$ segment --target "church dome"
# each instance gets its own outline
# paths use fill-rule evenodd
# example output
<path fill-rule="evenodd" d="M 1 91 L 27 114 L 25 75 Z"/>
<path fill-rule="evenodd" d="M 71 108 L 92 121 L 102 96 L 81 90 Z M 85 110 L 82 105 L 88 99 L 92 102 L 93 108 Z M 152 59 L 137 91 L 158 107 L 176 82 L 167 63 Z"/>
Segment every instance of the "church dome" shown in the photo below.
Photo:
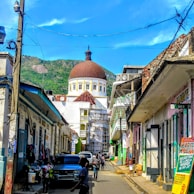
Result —
<path fill-rule="evenodd" d="M 96 63 L 91 60 L 91 51 L 89 49 L 85 52 L 86 56 L 86 60 L 83 62 L 79 63 L 71 70 L 69 78 L 70 79 L 84 77 L 88 77 L 104 79 L 106 80 L 106 76 L 105 72 L 102 67 L 101 67 Z"/>

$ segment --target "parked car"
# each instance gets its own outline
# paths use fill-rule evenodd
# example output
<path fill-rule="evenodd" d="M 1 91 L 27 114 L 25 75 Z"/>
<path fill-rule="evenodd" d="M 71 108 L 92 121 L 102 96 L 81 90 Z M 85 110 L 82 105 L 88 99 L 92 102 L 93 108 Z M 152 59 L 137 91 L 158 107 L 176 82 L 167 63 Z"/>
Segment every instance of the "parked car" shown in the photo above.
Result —
<path fill-rule="evenodd" d="M 89 163 L 89 168 L 93 168 L 92 164 L 93 156 L 91 152 L 87 151 L 83 151 L 79 152 L 80 157 L 84 157 L 88 159 Z"/>
<path fill-rule="evenodd" d="M 55 160 L 53 170 L 53 178 L 51 181 L 51 186 L 54 186 L 57 182 L 68 181 L 77 182 L 79 179 L 79 172 L 80 172 L 82 168 L 80 164 L 79 166 L 80 156 L 77 154 L 60 154 L 55 157 Z"/>

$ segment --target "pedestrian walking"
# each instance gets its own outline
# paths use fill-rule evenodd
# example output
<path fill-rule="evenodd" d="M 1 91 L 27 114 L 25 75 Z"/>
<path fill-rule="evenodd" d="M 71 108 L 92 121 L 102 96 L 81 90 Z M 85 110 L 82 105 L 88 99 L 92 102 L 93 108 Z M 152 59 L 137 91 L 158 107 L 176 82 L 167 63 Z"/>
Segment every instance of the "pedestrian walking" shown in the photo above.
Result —
<path fill-rule="evenodd" d="M 102 154 L 101 159 L 101 168 L 103 171 L 105 164 L 105 158 L 104 154 Z"/>
<path fill-rule="evenodd" d="M 47 163 L 47 164 L 43 166 L 42 171 L 42 179 L 43 189 L 43 193 L 48 193 L 49 182 L 51 177 L 51 174 L 53 166 L 48 162 Z"/>
<path fill-rule="evenodd" d="M 28 161 L 26 161 L 24 166 L 23 169 L 25 180 L 24 184 L 23 187 L 24 185 L 23 189 L 24 191 L 28 191 L 29 189 L 28 185 L 29 187 L 28 176 L 29 170 L 30 168 L 28 164 Z"/>
<path fill-rule="evenodd" d="M 80 187 L 79 194 L 88 194 L 89 189 L 88 178 L 88 169 L 89 161 L 85 158 L 81 158 L 80 160 L 80 164 L 82 167 L 82 169 L 79 174 L 79 181 L 73 188 L 72 187 L 70 191 L 73 192 L 79 185 Z"/>
<path fill-rule="evenodd" d="M 95 154 L 97 155 L 93 157 L 93 161 L 92 162 L 93 166 L 94 178 L 95 179 L 97 180 L 98 176 L 98 172 L 100 168 L 101 161 L 100 160 L 99 154 Z"/>

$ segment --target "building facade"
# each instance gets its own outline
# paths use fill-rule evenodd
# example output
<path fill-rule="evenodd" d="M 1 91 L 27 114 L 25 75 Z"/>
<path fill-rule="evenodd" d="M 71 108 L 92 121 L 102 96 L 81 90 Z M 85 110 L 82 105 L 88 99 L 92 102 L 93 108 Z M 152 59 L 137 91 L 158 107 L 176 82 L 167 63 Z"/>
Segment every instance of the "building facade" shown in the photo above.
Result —
<path fill-rule="evenodd" d="M 131 127 L 131 131 L 133 132 L 134 139 L 138 149 L 138 154 L 134 156 L 138 162 L 140 162 L 143 166 L 143 175 L 155 182 L 159 176 L 163 181 L 163 188 L 166 190 L 171 190 L 179 154 L 180 150 L 180 145 L 182 137 L 193 137 L 193 122 L 194 111 L 193 104 L 194 104 L 193 99 L 193 78 L 194 76 L 193 71 L 194 67 L 193 60 L 194 46 L 193 48 L 194 36 L 194 30 L 192 29 L 188 34 L 179 36 L 171 45 L 146 66 L 144 68 L 142 74 L 142 87 L 137 90 L 141 90 L 141 95 L 136 99 L 136 103 L 133 109 L 130 109 L 127 114 L 127 120 Z M 137 127 L 137 122 L 140 125 Z"/>
<path fill-rule="evenodd" d="M 6 171 L 6 164 L 10 157 L 14 156 L 14 165 L 13 176 L 16 182 L 23 176 L 23 168 L 25 164 L 30 165 L 36 161 L 41 161 L 43 162 L 51 160 L 54 155 L 61 152 L 65 148 L 70 150 L 70 146 L 65 147 L 65 145 L 70 144 L 71 140 L 71 135 L 68 130 L 68 124 L 48 98 L 43 89 L 24 83 L 20 83 L 19 90 L 18 117 L 16 131 L 11 130 L 10 120 L 12 112 L 10 112 L 11 108 L 12 88 L 12 76 L 13 58 L 7 53 L 0 53 L 0 80 L 1 78 L 0 87 L 0 92 L 1 96 L 0 105 L 0 120 L 1 118 L 0 131 L 1 135 L 0 142 L 0 154 L 1 158 L 0 165 L 0 185 L 2 190 L 3 188 L 6 176 L 6 181 L 9 181 L 8 176 L 10 175 Z M 68 140 L 64 141 L 63 140 L 64 133 L 68 138 Z M 10 133 L 14 132 L 14 134 Z"/>
<path fill-rule="evenodd" d="M 90 151 L 94 153 L 108 151 L 109 145 L 108 119 L 108 98 L 106 92 L 106 85 L 107 83 L 105 71 L 96 63 L 92 61 L 91 56 L 91 52 L 89 49 L 85 52 L 86 56 L 85 61 L 81 62 L 74 66 L 70 73 L 69 77 L 68 88 L 68 93 L 63 101 L 56 100 L 56 95 L 52 96 L 54 105 L 57 107 L 60 112 L 68 122 L 70 126 L 78 135 L 81 141 L 81 147 L 72 150 L 72 153 L 78 153 L 79 151 L 86 150 Z M 72 146 L 76 148 L 76 144 Z"/>
<path fill-rule="evenodd" d="M 111 154 L 117 157 L 119 163 L 123 164 L 127 164 L 130 158 L 131 160 L 134 155 L 135 149 L 135 143 L 133 133 L 130 129 L 130 125 L 127 121 L 127 112 L 132 109 L 135 105 L 136 99 L 140 92 L 137 92 L 137 88 L 141 87 L 141 74 L 144 67 L 138 66 L 124 66 L 122 73 L 117 75 L 116 80 L 113 84 L 111 96 L 110 109 L 111 109 L 110 120 L 110 138 L 112 146 L 111 147 Z"/>

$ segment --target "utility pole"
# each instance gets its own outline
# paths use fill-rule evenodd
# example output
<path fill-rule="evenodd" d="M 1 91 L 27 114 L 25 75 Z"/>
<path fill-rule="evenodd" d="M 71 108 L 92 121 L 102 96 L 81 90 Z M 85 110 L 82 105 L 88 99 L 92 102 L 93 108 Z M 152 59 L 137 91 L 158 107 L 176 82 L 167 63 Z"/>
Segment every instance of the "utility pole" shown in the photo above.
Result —
<path fill-rule="evenodd" d="M 19 14 L 18 27 L 18 31 L 16 47 L 16 52 L 15 61 L 13 65 L 13 75 L 12 90 L 11 109 L 10 116 L 9 137 L 9 143 L 15 141 L 16 143 L 16 148 L 17 148 L 18 133 L 19 116 L 18 109 L 19 96 L 20 82 L 20 74 L 21 64 L 22 50 L 23 30 L 23 26 L 24 6 L 24 0 L 20 0 L 20 6 L 17 0 L 14 6 L 15 12 L 18 12 Z M 6 168 L 5 184 L 4 189 L 4 194 L 12 194 L 12 192 L 14 181 L 15 173 L 15 169 L 17 162 L 17 149 L 15 150 L 13 146 L 11 150 L 9 147 Z"/>

